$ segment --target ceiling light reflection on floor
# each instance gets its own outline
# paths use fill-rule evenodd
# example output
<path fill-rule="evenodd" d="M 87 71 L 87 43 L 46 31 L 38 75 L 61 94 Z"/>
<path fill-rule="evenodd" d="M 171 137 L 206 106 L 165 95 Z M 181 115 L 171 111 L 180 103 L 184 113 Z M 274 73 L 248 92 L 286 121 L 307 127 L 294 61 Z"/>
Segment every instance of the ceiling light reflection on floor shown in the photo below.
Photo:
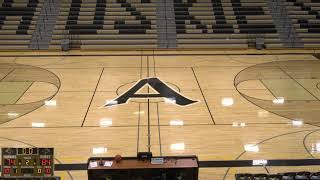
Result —
<path fill-rule="evenodd" d="M 171 120 L 170 122 L 170 126 L 183 126 L 184 124 L 185 123 L 181 120 Z"/>
<path fill-rule="evenodd" d="M 164 98 L 165 103 L 168 104 L 176 104 L 176 99 L 174 98 Z"/>
<path fill-rule="evenodd" d="M 10 118 L 15 118 L 19 116 L 19 113 L 10 112 L 6 114 L 8 115 L 7 116 Z"/>
<path fill-rule="evenodd" d="M 106 103 L 107 104 L 110 106 L 115 105 L 119 104 L 118 103 L 118 101 L 114 100 L 107 100 Z"/>
<path fill-rule="evenodd" d="M 185 144 L 183 143 L 178 143 L 174 144 L 171 144 L 170 149 L 173 151 L 184 151 L 185 149 Z"/>
<path fill-rule="evenodd" d="M 45 127 L 45 123 L 37 122 L 32 122 L 32 127 L 37 128 L 41 128 Z"/>
<path fill-rule="evenodd" d="M 221 102 L 222 106 L 227 106 L 225 107 L 232 106 L 234 103 L 234 99 L 229 97 L 227 98 L 222 98 Z"/>
<path fill-rule="evenodd" d="M 273 104 L 284 104 L 285 99 L 283 98 L 285 97 L 278 97 L 275 99 L 273 99 Z"/>
<path fill-rule="evenodd" d="M 45 101 L 45 105 L 47 106 L 51 106 L 52 107 L 57 106 L 57 104 L 56 100 L 47 100 L 49 101 Z"/>
<path fill-rule="evenodd" d="M 245 127 L 246 125 L 246 123 L 242 122 L 233 122 L 232 125 L 234 127 Z"/>
<path fill-rule="evenodd" d="M 292 125 L 298 127 L 303 125 L 303 121 L 301 120 L 293 120 L 292 123 Z"/>
<path fill-rule="evenodd" d="M 92 154 L 96 155 L 97 154 L 103 154 L 107 152 L 109 150 L 105 147 L 95 147 L 93 148 L 92 149 Z"/>
<path fill-rule="evenodd" d="M 259 152 L 259 146 L 255 144 L 245 144 L 244 147 L 245 151 L 250 152 Z"/>
<path fill-rule="evenodd" d="M 100 125 L 100 127 L 107 127 L 112 126 L 113 122 L 111 118 L 104 118 L 102 119 L 101 119 L 99 123 Z"/>

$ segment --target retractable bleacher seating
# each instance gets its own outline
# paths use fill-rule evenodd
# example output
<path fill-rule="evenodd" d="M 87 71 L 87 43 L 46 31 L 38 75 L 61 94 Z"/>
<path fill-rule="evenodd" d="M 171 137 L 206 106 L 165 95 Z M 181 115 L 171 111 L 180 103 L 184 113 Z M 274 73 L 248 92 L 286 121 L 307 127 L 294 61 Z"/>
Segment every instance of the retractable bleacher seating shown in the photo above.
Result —
<path fill-rule="evenodd" d="M 177 41 L 178 47 L 189 48 L 240 48 L 248 48 L 248 44 L 254 43 L 256 38 L 264 38 L 265 43 L 267 48 L 278 48 L 282 47 L 279 37 L 273 22 L 265 0 L 185 0 L 174 0 L 175 16 L 176 21 Z"/>
<path fill-rule="evenodd" d="M 16 50 L 25 50 L 29 47 L 33 32 L 34 32 L 38 15 L 39 15 L 43 4 L 43 0 L 0 0 L 0 43 L 0 49 L 9 50 L 11 49 Z"/>
<path fill-rule="evenodd" d="M 296 31 L 302 42 L 306 48 L 315 48 L 320 47 L 320 0 L 287 0 L 286 5 L 288 13 L 288 14 L 292 20 L 294 26 Z"/>
<path fill-rule="evenodd" d="M 81 49 L 93 49 L 124 48 L 133 48 L 137 49 L 142 48 L 157 48 L 156 16 L 156 9 L 155 0 L 61 0 L 60 13 L 55 28 L 50 47 L 52 49 L 59 49 L 62 40 L 66 38 L 71 40 L 71 44 L 79 44 Z"/>

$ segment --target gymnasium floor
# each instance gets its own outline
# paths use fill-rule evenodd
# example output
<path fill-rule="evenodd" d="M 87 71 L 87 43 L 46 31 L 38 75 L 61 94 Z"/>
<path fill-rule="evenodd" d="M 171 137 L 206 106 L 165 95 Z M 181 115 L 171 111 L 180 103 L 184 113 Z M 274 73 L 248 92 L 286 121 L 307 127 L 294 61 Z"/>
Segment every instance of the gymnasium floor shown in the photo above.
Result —
<path fill-rule="evenodd" d="M 90 56 L 40 56 L 0 57 L 0 147 L 19 146 L 55 147 L 56 163 L 85 163 L 89 156 L 113 156 L 117 154 L 124 156 L 136 156 L 137 151 L 152 151 L 154 155 L 197 155 L 200 160 L 273 159 L 299 159 L 320 158 L 320 80 L 320 61 L 312 55 L 281 55 L 174 55 Z M 234 179 L 234 174 L 243 172 L 260 173 L 272 173 L 303 170 L 318 171 L 316 166 L 300 167 L 274 167 L 226 168 L 205 168 L 200 170 L 200 180 Z M 160 94 L 150 82 L 135 92 L 136 98 L 132 98 L 122 104 L 117 99 L 143 79 L 151 80 L 157 79 L 159 83 L 170 88 Z M 86 180 L 86 171 L 77 171 L 63 172 L 55 172 L 65 179 Z M 158 95 L 171 94 L 167 91 L 175 92 L 177 96 L 163 98 Z M 180 97 L 191 101 L 179 101 Z M 154 98 L 148 98 L 147 94 L 152 94 Z M 111 102 L 112 106 L 102 107 Z"/>

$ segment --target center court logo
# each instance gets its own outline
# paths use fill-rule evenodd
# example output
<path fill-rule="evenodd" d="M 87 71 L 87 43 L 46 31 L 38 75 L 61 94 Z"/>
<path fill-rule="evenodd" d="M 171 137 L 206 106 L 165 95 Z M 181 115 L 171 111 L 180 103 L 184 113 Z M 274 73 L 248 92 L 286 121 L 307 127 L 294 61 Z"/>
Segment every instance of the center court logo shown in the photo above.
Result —
<path fill-rule="evenodd" d="M 158 78 L 156 77 L 150 77 L 152 78 L 148 78 L 142 79 L 138 81 L 130 88 L 115 99 L 106 103 L 103 107 L 108 107 L 117 105 L 126 104 L 130 99 L 137 98 L 147 99 L 156 98 L 165 98 L 169 100 L 173 103 L 180 106 L 187 106 L 195 103 L 199 101 L 192 100 L 184 96 L 180 93 L 176 91 L 169 86 Z M 140 91 L 146 85 L 150 87 L 152 89 L 158 93 L 146 93 L 141 94 L 136 92 Z"/>

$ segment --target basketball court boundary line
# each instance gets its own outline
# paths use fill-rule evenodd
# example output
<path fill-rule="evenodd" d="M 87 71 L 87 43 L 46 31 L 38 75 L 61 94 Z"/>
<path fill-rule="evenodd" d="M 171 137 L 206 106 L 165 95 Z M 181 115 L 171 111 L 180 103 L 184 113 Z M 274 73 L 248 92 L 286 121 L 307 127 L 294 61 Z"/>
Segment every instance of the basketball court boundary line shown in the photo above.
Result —
<path fill-rule="evenodd" d="M 246 167 L 261 167 L 282 166 L 319 166 L 320 164 L 320 159 L 273 159 L 271 160 L 267 160 L 267 165 L 263 166 L 264 165 L 253 165 L 253 161 L 256 161 L 254 160 L 227 160 L 199 161 L 199 168 L 225 168 Z M 87 169 L 88 164 L 86 163 L 75 163 L 73 164 L 55 164 L 55 171 L 86 171 Z M 1 171 L 1 165 L 0 167 L 0 173 Z M 180 157 L 178 156 L 173 156 L 176 157 Z"/>

